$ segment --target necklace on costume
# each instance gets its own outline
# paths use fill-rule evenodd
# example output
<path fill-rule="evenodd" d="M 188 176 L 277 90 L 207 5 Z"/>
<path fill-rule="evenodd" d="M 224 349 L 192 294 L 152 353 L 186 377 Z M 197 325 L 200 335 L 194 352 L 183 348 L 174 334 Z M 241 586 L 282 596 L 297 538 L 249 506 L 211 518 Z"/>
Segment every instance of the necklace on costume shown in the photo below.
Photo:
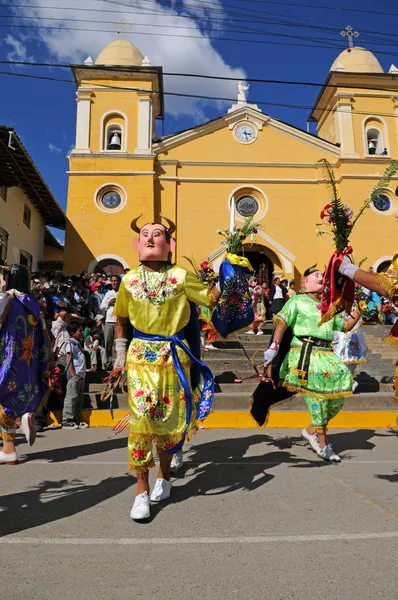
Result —
<path fill-rule="evenodd" d="M 160 273 L 164 272 L 163 276 L 158 286 L 158 287 L 149 288 L 144 265 L 142 265 L 141 270 L 142 288 L 145 294 L 145 298 L 150 302 L 154 304 L 160 304 L 164 302 L 165 296 L 165 292 L 164 288 L 166 284 L 167 280 L 168 272 L 168 267 L 167 265 L 161 268 L 159 272 Z"/>

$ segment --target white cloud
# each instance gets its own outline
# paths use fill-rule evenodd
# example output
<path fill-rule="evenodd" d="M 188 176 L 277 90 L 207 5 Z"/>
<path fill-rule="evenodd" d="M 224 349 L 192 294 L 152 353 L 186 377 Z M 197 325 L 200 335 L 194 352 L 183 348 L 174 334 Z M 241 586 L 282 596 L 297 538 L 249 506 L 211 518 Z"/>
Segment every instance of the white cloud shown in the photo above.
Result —
<path fill-rule="evenodd" d="M 62 28 L 55 30 L 37 30 L 37 36 L 46 47 L 52 59 L 81 63 L 90 55 L 95 58 L 106 45 L 118 37 L 113 22 L 120 22 L 124 19 L 133 25 L 131 33 L 121 33 L 122 37 L 131 41 L 150 59 L 152 65 L 162 66 L 165 71 L 174 72 L 208 74 L 229 77 L 246 78 L 243 68 L 234 68 L 227 64 L 221 55 L 212 45 L 207 33 L 202 31 L 204 24 L 208 27 L 207 13 L 203 6 L 193 0 L 185 1 L 185 9 L 166 7 L 158 3 L 150 3 L 152 14 L 148 15 L 149 6 L 146 0 L 137 0 L 134 6 L 125 1 L 122 6 L 109 3 L 90 0 L 69 0 L 63 3 L 69 7 L 56 10 L 48 8 L 48 0 L 35 0 L 35 6 L 14 10 L 25 16 L 56 17 L 56 21 L 46 21 L 50 26 Z M 206 96 L 236 97 L 236 82 L 179 77 L 165 77 L 165 91 Z M 166 111 L 173 116 L 184 115 L 196 115 L 203 112 L 209 104 L 217 106 L 220 111 L 226 111 L 229 103 L 179 97 L 165 96 Z M 110 31 L 77 31 L 61 30 L 64 26 L 106 30 Z M 93 19 L 92 23 L 75 23 L 64 20 L 68 18 Z M 74 8 L 95 8 L 97 13 L 74 11 Z M 221 0 L 214 0 L 214 7 L 222 11 Z M 115 13 L 101 13 L 101 7 L 107 10 L 116 8 Z M 109 23 L 95 25 L 94 20 L 108 21 Z M 178 11 L 190 18 L 178 18 Z M 143 11 L 139 14 L 130 14 L 129 10 Z M 221 11 L 216 18 L 222 20 L 223 16 Z M 156 35 L 139 35 L 139 32 L 155 34 Z M 172 34 L 170 37 L 159 35 L 161 33 Z M 189 29 L 175 28 L 183 25 Z M 142 27 L 136 23 L 142 23 L 148 26 Z M 160 24 L 168 27 L 157 28 Z M 183 34 L 190 37 L 177 37 Z"/>
<path fill-rule="evenodd" d="M 55 153 L 60 153 L 62 152 L 61 148 L 58 147 L 53 144 L 54 143 L 49 142 L 48 145 L 50 152 Z"/>
<path fill-rule="evenodd" d="M 4 38 L 4 43 L 8 45 L 11 49 L 7 54 L 7 60 L 12 61 L 33 61 L 33 57 L 28 55 L 27 47 L 21 42 L 27 38 L 21 36 L 21 40 L 14 37 L 9 34 Z"/>

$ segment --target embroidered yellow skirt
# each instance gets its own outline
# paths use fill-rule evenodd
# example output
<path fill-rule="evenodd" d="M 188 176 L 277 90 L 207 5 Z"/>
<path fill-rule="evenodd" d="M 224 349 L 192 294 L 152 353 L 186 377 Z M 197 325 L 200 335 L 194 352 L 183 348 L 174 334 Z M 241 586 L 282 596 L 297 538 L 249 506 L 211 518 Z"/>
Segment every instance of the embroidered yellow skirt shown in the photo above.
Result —
<path fill-rule="evenodd" d="M 128 351 L 126 367 L 128 380 L 128 391 L 130 414 L 130 432 L 128 442 L 129 464 L 129 471 L 141 473 L 154 466 L 153 451 L 153 443 L 160 450 L 166 450 L 181 441 L 186 427 L 186 406 L 185 393 L 174 366 L 169 342 L 148 341 L 134 338 L 131 343 Z M 187 437 L 196 431 L 196 417 L 200 394 L 199 390 L 192 392 L 193 410 Z M 179 360 L 189 382 L 191 361 L 184 351 L 177 347 Z"/>

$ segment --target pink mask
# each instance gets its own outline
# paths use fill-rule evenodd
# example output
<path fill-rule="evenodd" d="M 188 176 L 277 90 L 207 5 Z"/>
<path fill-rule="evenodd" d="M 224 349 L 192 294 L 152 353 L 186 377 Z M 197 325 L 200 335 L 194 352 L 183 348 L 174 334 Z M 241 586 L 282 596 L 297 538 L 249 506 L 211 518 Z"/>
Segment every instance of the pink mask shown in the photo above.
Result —
<path fill-rule="evenodd" d="M 156 224 L 146 224 L 141 228 L 139 238 L 134 239 L 133 242 L 134 249 L 139 253 L 139 258 L 141 262 L 146 261 L 167 261 L 169 258 L 169 254 L 173 252 L 176 244 L 174 239 L 167 240 L 166 235 L 166 230 L 163 225 L 154 223 Z"/>
<path fill-rule="evenodd" d="M 319 271 L 315 271 L 309 275 L 305 278 L 305 289 L 307 293 L 317 293 L 322 291 L 324 283 L 324 278 L 323 274 Z"/>

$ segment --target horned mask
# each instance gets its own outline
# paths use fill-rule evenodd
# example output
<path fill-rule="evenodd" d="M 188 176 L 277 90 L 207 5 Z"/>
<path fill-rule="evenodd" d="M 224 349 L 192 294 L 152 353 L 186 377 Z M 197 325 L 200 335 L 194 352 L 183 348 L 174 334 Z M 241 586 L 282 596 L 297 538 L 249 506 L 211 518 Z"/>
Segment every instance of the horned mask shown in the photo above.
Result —
<path fill-rule="evenodd" d="M 133 240 L 134 249 L 139 253 L 139 258 L 141 262 L 148 261 L 169 261 L 171 253 L 175 250 L 176 243 L 172 236 L 176 228 L 174 223 L 169 219 L 160 215 L 167 223 L 167 227 L 160 223 L 148 223 L 140 228 L 137 223 L 142 214 L 136 218 L 132 220 L 131 226 L 132 230 L 138 233 L 139 237 Z"/>

